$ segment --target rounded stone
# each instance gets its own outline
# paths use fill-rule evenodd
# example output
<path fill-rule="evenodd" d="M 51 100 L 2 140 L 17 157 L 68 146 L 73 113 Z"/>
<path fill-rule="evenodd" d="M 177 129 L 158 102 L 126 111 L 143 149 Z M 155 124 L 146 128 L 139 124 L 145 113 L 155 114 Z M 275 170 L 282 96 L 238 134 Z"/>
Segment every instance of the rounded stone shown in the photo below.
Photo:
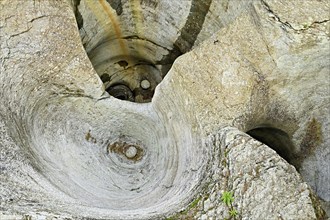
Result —
<path fill-rule="evenodd" d="M 142 80 L 140 85 L 142 85 L 140 86 L 144 89 L 149 89 L 151 85 L 149 81 L 147 80 Z"/>
<path fill-rule="evenodd" d="M 137 148 L 133 146 L 132 146 L 128 147 L 128 148 L 125 152 L 125 156 L 128 158 L 134 158 L 137 154 Z"/>

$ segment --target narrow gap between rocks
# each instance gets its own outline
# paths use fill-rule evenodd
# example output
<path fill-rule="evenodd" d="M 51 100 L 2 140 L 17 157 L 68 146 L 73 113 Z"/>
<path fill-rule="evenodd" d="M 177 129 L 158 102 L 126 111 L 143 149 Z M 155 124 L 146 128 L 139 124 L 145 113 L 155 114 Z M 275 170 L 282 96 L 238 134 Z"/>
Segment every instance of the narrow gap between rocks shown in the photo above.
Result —
<path fill-rule="evenodd" d="M 298 165 L 296 161 L 295 148 L 288 134 L 284 131 L 283 130 L 272 127 L 268 127 L 264 126 L 265 127 L 257 127 L 245 132 L 255 139 L 265 144 L 274 150 L 284 159 L 289 163 L 294 166 L 298 169 Z"/>

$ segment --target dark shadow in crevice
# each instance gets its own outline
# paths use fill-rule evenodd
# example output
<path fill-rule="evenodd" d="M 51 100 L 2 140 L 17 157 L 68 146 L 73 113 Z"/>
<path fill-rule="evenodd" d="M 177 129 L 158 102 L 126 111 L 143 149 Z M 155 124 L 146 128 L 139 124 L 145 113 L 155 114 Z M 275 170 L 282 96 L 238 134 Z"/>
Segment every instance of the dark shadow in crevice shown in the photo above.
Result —
<path fill-rule="evenodd" d="M 245 132 L 255 139 L 265 144 L 274 150 L 284 159 L 289 163 L 295 167 L 298 173 L 301 167 L 301 164 L 308 154 L 306 151 L 298 152 L 289 135 L 283 130 L 268 126 L 260 126 Z M 327 210 L 329 205 L 325 203 L 319 203 L 323 200 L 315 194 L 310 188 L 311 192 L 310 197 L 311 197 L 314 209 L 318 219 L 327 219 L 327 216 L 325 210 Z M 306 139 L 309 140 L 314 138 L 310 138 L 312 132 L 309 132 L 307 136 L 304 140 Z M 312 144 L 308 146 L 313 146 Z M 306 141 L 310 144 L 310 142 Z"/>
<path fill-rule="evenodd" d="M 296 157 L 294 144 L 292 143 L 291 139 L 287 133 L 280 129 L 275 128 L 271 127 L 258 127 L 245 132 L 255 139 L 265 144 L 274 150 L 284 159 L 289 163 L 294 166 L 295 166 L 297 170 L 299 168 L 297 163 L 296 162 Z"/>
<path fill-rule="evenodd" d="M 80 4 L 81 0 L 74 0 L 72 1 L 73 5 L 74 11 L 77 24 L 79 30 L 80 29 L 83 27 L 83 18 L 81 14 L 78 9 L 78 7 Z"/>

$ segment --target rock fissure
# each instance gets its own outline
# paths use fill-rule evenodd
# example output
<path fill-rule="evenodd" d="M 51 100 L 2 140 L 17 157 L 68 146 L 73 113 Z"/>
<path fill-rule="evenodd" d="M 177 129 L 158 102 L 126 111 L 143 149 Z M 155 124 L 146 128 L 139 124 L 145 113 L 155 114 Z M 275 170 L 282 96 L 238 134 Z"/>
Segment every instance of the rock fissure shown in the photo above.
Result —
<path fill-rule="evenodd" d="M 8 40 L 9 40 L 14 37 L 21 35 L 30 31 L 33 27 L 31 26 L 32 27 L 28 27 L 27 29 L 17 33 L 10 35 Z"/>
<path fill-rule="evenodd" d="M 265 9 L 271 14 L 273 15 L 274 20 L 282 24 L 282 26 L 280 26 L 284 29 L 282 30 L 286 30 L 286 28 L 288 28 L 292 30 L 295 30 L 296 31 L 289 22 L 283 22 L 279 16 L 273 11 L 265 0 L 260 0 Z"/>
<path fill-rule="evenodd" d="M 282 24 L 281 28 L 282 27 L 285 31 L 286 29 L 287 28 L 288 28 L 299 33 L 300 32 L 306 30 L 310 28 L 314 28 L 316 25 L 320 25 L 329 22 L 329 19 L 326 19 L 318 21 L 314 21 L 310 22 L 310 20 L 308 23 L 304 23 L 302 28 L 294 28 L 292 24 L 291 24 L 287 21 L 284 22 L 271 8 L 268 3 L 264 0 L 261 0 L 262 5 L 263 5 L 268 12 L 273 15 L 274 20 Z M 284 28 L 285 26 L 286 28 Z"/>

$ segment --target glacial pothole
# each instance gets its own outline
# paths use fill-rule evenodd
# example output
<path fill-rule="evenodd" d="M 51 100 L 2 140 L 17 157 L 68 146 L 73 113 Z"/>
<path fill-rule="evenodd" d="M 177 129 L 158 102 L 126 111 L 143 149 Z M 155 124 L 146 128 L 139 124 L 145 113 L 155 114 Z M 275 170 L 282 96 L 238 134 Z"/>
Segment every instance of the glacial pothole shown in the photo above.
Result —
<path fill-rule="evenodd" d="M 289 219 L 311 213 L 307 187 L 293 169 L 265 146 L 255 142 L 230 126 L 247 127 L 238 125 L 245 120 L 245 114 L 255 110 L 256 119 L 266 118 L 270 121 L 297 119 L 300 131 L 289 133 L 299 140 L 302 152 L 313 153 L 319 158 L 309 161 L 314 170 L 306 169 L 305 176 L 311 177 L 318 194 L 329 200 L 326 171 L 328 139 L 324 139 L 328 126 L 325 92 L 327 62 L 323 58 L 329 53 L 324 44 L 314 44 L 306 51 L 302 48 L 290 55 L 296 45 L 302 46 L 288 31 L 288 39 L 277 33 L 291 27 L 282 24 L 270 8 L 264 11 L 260 1 L 160 0 L 73 0 L 65 1 L 4 1 L 0 27 L 4 40 L 0 42 L 3 54 L 1 77 L 1 122 L 9 132 L 0 142 L 2 152 L 1 169 L 5 181 L 1 181 L 0 197 L 5 199 L 0 208 L 9 213 L 26 213 L 44 211 L 63 214 L 68 213 L 74 218 L 123 219 L 165 219 L 176 213 L 191 218 L 226 217 L 220 195 L 223 190 L 233 191 L 235 198 L 232 208 L 237 208 L 239 218 L 262 219 L 282 217 Z M 176 58 L 192 49 L 195 50 L 177 62 L 173 71 L 167 73 Z M 81 40 L 77 32 L 71 6 L 72 1 L 74 5 Z M 250 134 L 263 137 L 268 130 L 250 130 Z M 223 27 L 225 27 L 199 48 L 193 48 Z M 263 156 L 282 163 L 264 164 Z M 263 162 L 262 176 L 257 175 L 260 168 L 256 161 Z M 307 122 L 308 113 L 316 117 Z M 189 202 L 201 211 L 192 210 Z M 115 99 L 103 94 L 107 90 Z M 282 104 L 272 106 L 274 100 Z M 250 79 L 257 74 L 259 80 Z M 142 105 L 134 102 L 151 102 Z M 282 181 L 270 181 L 281 177 Z M 274 147 L 271 140 L 267 145 Z"/>
<path fill-rule="evenodd" d="M 139 219 L 136 215 L 141 215 L 143 220 L 148 216 L 153 216 L 155 211 L 162 215 L 176 210 L 177 206 L 187 203 L 195 191 L 198 192 L 199 182 L 207 161 L 207 155 L 201 153 L 206 149 L 199 146 L 195 137 L 189 134 L 189 128 L 179 119 L 170 125 L 164 123 L 166 119 L 156 114 L 150 109 L 150 105 L 139 105 L 135 103 L 126 102 L 118 108 L 120 100 L 110 99 L 99 101 L 96 105 L 91 99 L 71 99 L 63 100 L 57 104 L 51 103 L 52 109 L 40 108 L 39 117 L 33 118 L 33 140 L 39 139 L 31 150 L 37 167 L 58 189 L 91 209 L 100 208 L 110 212 L 112 220 L 116 216 L 123 216 L 129 211 L 128 219 Z M 80 106 L 95 106 L 88 111 Z M 178 135 L 178 127 L 184 136 Z M 54 130 L 58 131 L 55 135 Z"/>
<path fill-rule="evenodd" d="M 211 0 L 201 1 L 187 1 L 183 3 L 172 3 L 169 5 L 164 1 L 81 1 L 75 0 L 76 10 L 76 18 L 82 41 L 89 58 L 95 70 L 100 77 L 105 87 L 105 90 L 112 96 L 119 99 L 133 102 L 142 103 L 151 102 L 155 89 L 162 80 L 171 67 L 176 58 L 190 50 L 194 45 L 197 38 L 201 30 L 209 8 L 211 4 Z M 125 92 L 114 92 L 120 84 L 127 88 Z M 166 10 L 155 13 L 161 7 L 166 8 L 170 7 L 174 10 L 171 14 Z M 183 10 L 177 11 L 180 7 Z"/>

